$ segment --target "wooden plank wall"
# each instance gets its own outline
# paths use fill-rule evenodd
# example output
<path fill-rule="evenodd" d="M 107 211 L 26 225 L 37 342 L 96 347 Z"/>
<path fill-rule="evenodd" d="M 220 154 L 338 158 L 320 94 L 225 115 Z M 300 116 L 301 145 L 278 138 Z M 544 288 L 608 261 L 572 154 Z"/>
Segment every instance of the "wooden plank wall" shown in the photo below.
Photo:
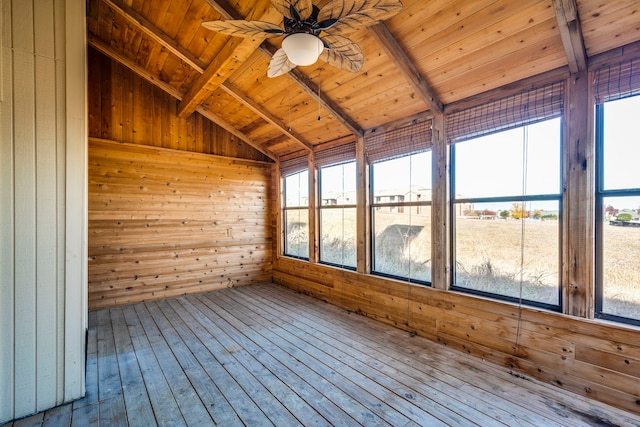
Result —
<path fill-rule="evenodd" d="M 272 244 L 270 185 L 272 165 L 268 163 L 222 157 L 90 138 L 89 149 L 89 308 L 94 309 L 153 299 L 271 280 Z"/>
<path fill-rule="evenodd" d="M 0 272 L 0 424 L 79 398 L 84 394 L 84 345 L 87 322 L 86 289 L 86 81 L 85 1 L 80 0 L 46 0 L 34 2 L 3 0 L 0 4 L 0 33 L 2 50 L 0 60 Z"/>
<path fill-rule="evenodd" d="M 271 260 L 271 225 L 268 219 L 270 204 L 268 192 L 271 170 L 270 159 L 198 113 L 183 119 L 177 117 L 177 101 L 120 64 L 89 48 L 89 180 L 89 308 L 93 309 L 150 299 L 270 280 Z"/>
<path fill-rule="evenodd" d="M 233 135 L 196 112 L 185 119 L 177 118 L 177 100 L 140 77 L 129 69 L 91 48 L 88 55 L 89 99 L 89 137 L 195 152 L 262 161 L 269 161 L 270 159 Z"/>
<path fill-rule="evenodd" d="M 640 413 L 640 345 L 636 330 L 570 316 L 542 311 L 441 290 L 418 286 L 374 276 L 281 257 L 274 264 L 273 278 L 275 282 L 349 310 L 418 334 L 453 348 L 511 369 L 517 374 L 522 373 L 633 412 Z"/>

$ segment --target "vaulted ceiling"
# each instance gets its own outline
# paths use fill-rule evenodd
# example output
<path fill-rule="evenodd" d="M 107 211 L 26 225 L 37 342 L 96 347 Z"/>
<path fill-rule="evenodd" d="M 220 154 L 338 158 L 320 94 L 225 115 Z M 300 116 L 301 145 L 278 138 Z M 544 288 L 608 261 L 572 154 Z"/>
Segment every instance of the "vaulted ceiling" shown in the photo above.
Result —
<path fill-rule="evenodd" d="M 565 73 L 584 71 L 592 56 L 640 41 L 640 1 L 629 0 L 403 0 L 403 9 L 395 17 L 350 34 L 349 38 L 358 43 L 364 54 L 364 67 L 356 73 L 341 70 L 321 61 L 311 66 L 299 67 L 286 75 L 268 79 L 266 72 L 270 58 L 280 45 L 283 37 L 271 38 L 266 41 L 226 36 L 204 28 L 201 22 L 226 19 L 252 19 L 282 25 L 282 15 L 266 0 L 87 0 L 88 41 L 90 46 L 124 65 L 176 98 L 178 114 L 184 118 L 197 111 L 273 159 L 329 142 L 341 143 L 352 140 L 368 130 L 401 120 L 441 112 L 451 103 L 558 68 Z M 329 1 L 321 0 L 316 2 L 320 8 Z"/>

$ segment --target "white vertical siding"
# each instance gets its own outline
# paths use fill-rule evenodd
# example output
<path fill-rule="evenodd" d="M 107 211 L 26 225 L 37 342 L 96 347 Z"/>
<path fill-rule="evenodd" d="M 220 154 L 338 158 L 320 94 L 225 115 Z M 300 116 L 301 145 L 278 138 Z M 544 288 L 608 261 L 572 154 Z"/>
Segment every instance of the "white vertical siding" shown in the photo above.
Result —
<path fill-rule="evenodd" d="M 36 359 L 36 400 L 38 407 L 50 407 L 56 405 L 57 393 L 57 354 L 51 350 L 56 348 L 58 337 L 57 311 L 62 309 L 55 304 L 57 291 L 57 263 L 56 224 L 60 219 L 57 215 L 57 180 L 56 171 L 64 166 L 56 156 L 57 137 L 56 132 L 57 119 L 56 112 L 56 82 L 55 63 L 52 59 L 57 57 L 54 44 L 56 37 L 50 37 L 64 21 L 59 22 L 54 13 L 53 1 L 36 1 L 34 5 L 34 14 L 35 83 L 36 92 L 35 103 L 36 121 L 35 125 L 36 145 L 36 256 L 37 263 L 36 274 L 36 303 L 37 311 L 36 334 L 37 338 Z"/>
<path fill-rule="evenodd" d="M 11 31 L 11 4 L 6 0 L 0 0 L 1 4 L 0 25 L 0 78 L 0 220 L 0 397 L 0 422 L 12 417 L 14 397 L 13 393 L 14 383 L 13 371 L 14 359 L 14 329 L 14 269 L 13 232 L 14 228 L 13 205 L 14 171 L 13 146 L 13 111 L 10 107 L 13 103 L 13 96 L 12 85 L 13 79 L 10 35 Z"/>
<path fill-rule="evenodd" d="M 64 239 L 66 243 L 64 257 L 65 261 L 64 300 L 65 319 L 64 329 L 65 353 L 64 400 L 68 401 L 78 397 L 78 390 L 84 395 L 85 381 L 84 371 L 85 359 L 85 334 L 88 316 L 87 267 L 87 217 L 88 209 L 87 186 L 87 126 L 86 73 L 87 62 L 86 23 L 85 0 L 66 0 L 65 16 L 66 28 L 66 71 L 62 77 L 67 81 L 65 94 L 66 108 L 64 128 L 66 132 L 66 148 L 64 160 L 66 164 L 65 187 L 66 200 L 65 231 Z"/>
<path fill-rule="evenodd" d="M 1 13 L 0 32 L 2 50 L 0 66 L 0 159 L 2 166 L 0 173 L 0 403 L 0 423 L 46 409 L 82 396 L 84 392 L 84 332 L 86 328 L 86 88 L 85 2 L 81 0 L 0 0 Z"/>

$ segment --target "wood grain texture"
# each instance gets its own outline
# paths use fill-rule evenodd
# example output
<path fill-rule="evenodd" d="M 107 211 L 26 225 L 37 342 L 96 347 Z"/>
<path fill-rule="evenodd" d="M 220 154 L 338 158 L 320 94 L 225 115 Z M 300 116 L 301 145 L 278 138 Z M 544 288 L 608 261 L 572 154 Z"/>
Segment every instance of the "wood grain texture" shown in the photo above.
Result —
<path fill-rule="evenodd" d="M 176 114 L 176 98 L 149 83 L 129 69 L 97 52 L 89 50 L 89 88 L 88 92 L 89 120 L 89 136 L 124 142 L 160 146 L 167 148 L 263 161 L 269 161 L 268 157 L 198 113 L 186 119 L 179 119 Z"/>
<path fill-rule="evenodd" d="M 599 323 L 584 319 L 517 306 L 395 281 L 281 257 L 274 264 L 273 276 L 275 282 L 346 309 L 428 338 L 445 345 L 512 370 L 561 387 L 576 393 L 640 414 L 638 403 L 640 395 L 637 385 L 640 378 L 639 371 L 632 368 L 637 362 L 640 350 L 635 329 Z M 519 333 L 517 348 L 514 342 Z"/>
<path fill-rule="evenodd" d="M 270 165 L 266 163 L 101 140 L 91 139 L 89 153 L 89 303 L 91 309 L 258 282 L 270 279 L 272 251 Z"/>
<path fill-rule="evenodd" d="M 28 418 L 29 425 L 45 426 L 57 419 L 76 425 L 86 425 L 102 420 L 110 425 L 266 425 L 343 426 L 358 425 L 409 426 L 473 426 L 494 427 L 515 426 L 584 427 L 596 425 L 638 425 L 640 417 L 521 375 L 513 375 L 495 365 L 425 339 L 273 284 L 265 283 L 238 288 L 141 303 L 91 312 L 87 381 L 90 400 L 74 402 L 72 413 L 68 406 Z M 541 340 L 548 340 L 547 349 L 564 346 L 570 355 L 573 350 L 563 337 L 550 338 L 538 335 Z M 99 365 L 110 365 L 110 374 L 120 373 L 120 386 L 94 368 Z M 586 360 L 597 354 L 595 349 L 583 355 Z M 116 386 L 116 390 L 105 392 L 101 389 Z M 527 330 L 528 336 L 534 337 L 537 332 Z M 576 353 L 583 350 L 576 342 Z M 16 421 L 12 427 L 24 425 Z"/>
<path fill-rule="evenodd" d="M 404 0 L 399 14 L 370 28 L 344 34 L 362 49 L 365 65 L 357 72 L 345 71 L 320 60 L 311 66 L 297 67 L 285 76 L 269 79 L 266 74 L 270 58 L 281 45 L 282 37 L 270 38 L 260 45 L 259 40 L 232 38 L 202 27 L 203 22 L 225 19 L 265 19 L 280 26 L 283 15 L 267 1 L 161 0 L 151 3 L 128 0 L 89 0 L 88 31 L 97 46 L 109 46 L 108 55 L 138 66 L 140 73 L 171 92 L 176 91 L 184 97 L 179 109 L 185 116 L 194 111 L 217 118 L 259 146 L 269 148 L 278 157 L 301 148 L 283 132 L 313 146 L 353 135 L 357 137 L 365 131 L 429 110 L 446 111 L 448 105 L 559 68 L 583 71 L 593 56 L 640 41 L 637 1 L 629 0 L 600 1 L 596 0 L 431 0 Z M 233 98 L 222 90 L 233 86 L 242 97 Z M 319 8 L 329 2 L 319 1 Z M 322 121 L 314 120 L 320 114 Z"/>
<path fill-rule="evenodd" d="M 567 152 L 564 166 L 565 176 L 563 205 L 568 207 L 564 217 L 563 232 L 565 260 L 563 271 L 565 287 L 564 292 L 565 312 L 576 316 L 594 318 L 594 298 L 595 256 L 591 248 L 595 247 L 595 203 L 593 195 L 595 191 L 595 145 L 589 142 L 595 139 L 592 129 L 595 128 L 593 113 L 595 107 L 592 94 L 590 97 L 589 73 L 583 72 L 571 76 L 566 82 L 568 101 L 565 105 L 564 116 L 567 124 L 564 129 L 564 139 Z"/>
<path fill-rule="evenodd" d="M 451 245 L 450 186 L 450 152 L 447 144 L 445 118 L 444 114 L 436 114 L 432 122 L 432 151 L 433 161 L 432 180 L 434 187 L 432 204 L 437 208 L 432 209 L 432 237 L 432 245 L 431 250 L 433 263 L 432 274 L 432 286 L 436 289 L 447 290 L 451 284 L 451 271 L 450 267 L 451 255 L 450 249 Z"/>

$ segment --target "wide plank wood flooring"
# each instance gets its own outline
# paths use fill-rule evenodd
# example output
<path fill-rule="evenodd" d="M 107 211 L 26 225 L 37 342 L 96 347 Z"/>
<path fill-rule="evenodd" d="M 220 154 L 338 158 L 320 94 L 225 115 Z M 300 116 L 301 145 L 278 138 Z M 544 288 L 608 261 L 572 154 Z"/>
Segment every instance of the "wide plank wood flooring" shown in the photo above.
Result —
<path fill-rule="evenodd" d="M 17 421 L 12 425 L 195 426 L 268 426 L 320 425 L 461 426 L 640 426 L 640 417 L 529 379 L 511 375 L 503 369 L 421 338 L 273 284 L 261 284 L 89 312 L 87 376 L 87 396 L 81 400 Z"/>

